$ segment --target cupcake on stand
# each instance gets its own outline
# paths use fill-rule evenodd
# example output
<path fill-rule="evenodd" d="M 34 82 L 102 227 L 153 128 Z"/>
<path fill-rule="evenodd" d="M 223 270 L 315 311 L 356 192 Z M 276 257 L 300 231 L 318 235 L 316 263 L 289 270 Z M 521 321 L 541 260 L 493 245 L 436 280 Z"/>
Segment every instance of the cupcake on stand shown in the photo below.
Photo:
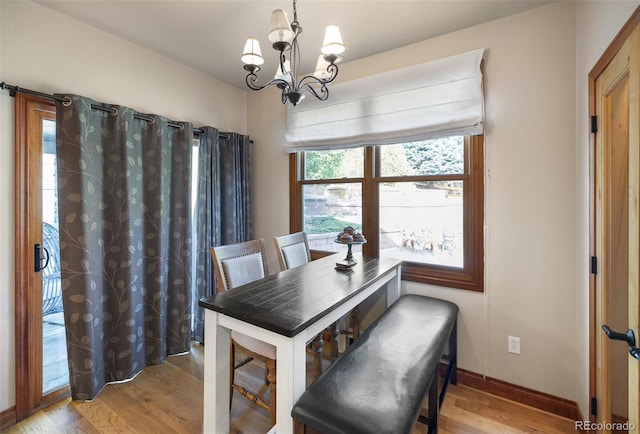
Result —
<path fill-rule="evenodd" d="M 362 233 L 358 232 L 351 226 L 346 226 L 342 232 L 338 234 L 334 242 L 341 244 L 346 244 L 348 247 L 347 255 L 345 259 L 336 263 L 336 269 L 341 270 L 350 270 L 352 266 L 358 262 L 353 258 L 352 249 L 352 245 L 357 244 L 363 244 L 367 242 Z"/>

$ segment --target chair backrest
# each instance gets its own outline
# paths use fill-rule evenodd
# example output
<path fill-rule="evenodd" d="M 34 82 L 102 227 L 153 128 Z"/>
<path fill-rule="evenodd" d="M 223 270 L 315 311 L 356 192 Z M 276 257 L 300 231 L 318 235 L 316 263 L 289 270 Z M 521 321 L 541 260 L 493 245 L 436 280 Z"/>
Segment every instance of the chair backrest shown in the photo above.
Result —
<path fill-rule="evenodd" d="M 260 279 L 268 275 L 264 244 L 264 239 L 253 240 L 224 246 L 210 247 L 210 251 L 214 264 L 220 292 L 237 287 Z"/>
<path fill-rule="evenodd" d="M 307 236 L 305 232 L 298 232 L 296 233 L 274 237 L 274 241 L 279 262 L 282 270 L 290 269 L 307 263 L 311 261 L 310 249 L 309 248 Z"/>

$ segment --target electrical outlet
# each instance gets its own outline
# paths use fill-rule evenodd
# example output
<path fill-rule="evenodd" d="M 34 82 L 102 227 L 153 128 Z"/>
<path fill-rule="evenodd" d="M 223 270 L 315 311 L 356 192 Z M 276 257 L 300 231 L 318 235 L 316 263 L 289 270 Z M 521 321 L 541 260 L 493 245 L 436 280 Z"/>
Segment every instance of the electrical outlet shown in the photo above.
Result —
<path fill-rule="evenodd" d="M 508 336 L 508 352 L 516 354 L 520 354 L 520 338 L 518 337 Z"/>

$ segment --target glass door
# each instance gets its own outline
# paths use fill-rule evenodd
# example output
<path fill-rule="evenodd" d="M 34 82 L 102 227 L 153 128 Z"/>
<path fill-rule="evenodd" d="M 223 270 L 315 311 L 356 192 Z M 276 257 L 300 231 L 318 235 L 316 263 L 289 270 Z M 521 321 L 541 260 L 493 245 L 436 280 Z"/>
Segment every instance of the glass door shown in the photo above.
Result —
<path fill-rule="evenodd" d="M 64 320 L 62 310 L 62 298 L 59 253 L 57 182 L 56 152 L 55 135 L 55 119 L 42 119 L 42 177 L 41 181 L 42 199 L 42 252 L 44 256 L 45 266 L 41 271 L 42 275 L 42 282 L 43 368 L 43 394 L 53 391 L 68 384 L 68 372 Z"/>

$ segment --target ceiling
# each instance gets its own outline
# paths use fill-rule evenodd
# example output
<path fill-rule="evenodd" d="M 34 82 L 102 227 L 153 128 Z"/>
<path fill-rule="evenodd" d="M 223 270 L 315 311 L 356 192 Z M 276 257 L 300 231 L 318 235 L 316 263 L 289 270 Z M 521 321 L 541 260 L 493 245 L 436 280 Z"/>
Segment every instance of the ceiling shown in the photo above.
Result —
<path fill-rule="evenodd" d="M 35 0 L 40 4 L 193 68 L 232 85 L 243 88 L 245 75 L 240 58 L 247 36 L 259 37 L 265 63 L 259 77 L 262 83 L 276 71 L 277 57 L 267 38 L 272 9 L 282 8 L 293 20 L 293 8 L 290 0 L 58 0 Z M 433 37 L 542 6 L 559 0 L 397 0 L 379 1 L 357 0 L 300 0 L 297 4 L 298 20 L 304 30 L 299 39 L 302 60 L 301 71 L 312 72 L 319 52 L 326 24 L 335 24 L 340 27 L 346 50 L 342 55 L 344 63 L 390 50 Z"/>

